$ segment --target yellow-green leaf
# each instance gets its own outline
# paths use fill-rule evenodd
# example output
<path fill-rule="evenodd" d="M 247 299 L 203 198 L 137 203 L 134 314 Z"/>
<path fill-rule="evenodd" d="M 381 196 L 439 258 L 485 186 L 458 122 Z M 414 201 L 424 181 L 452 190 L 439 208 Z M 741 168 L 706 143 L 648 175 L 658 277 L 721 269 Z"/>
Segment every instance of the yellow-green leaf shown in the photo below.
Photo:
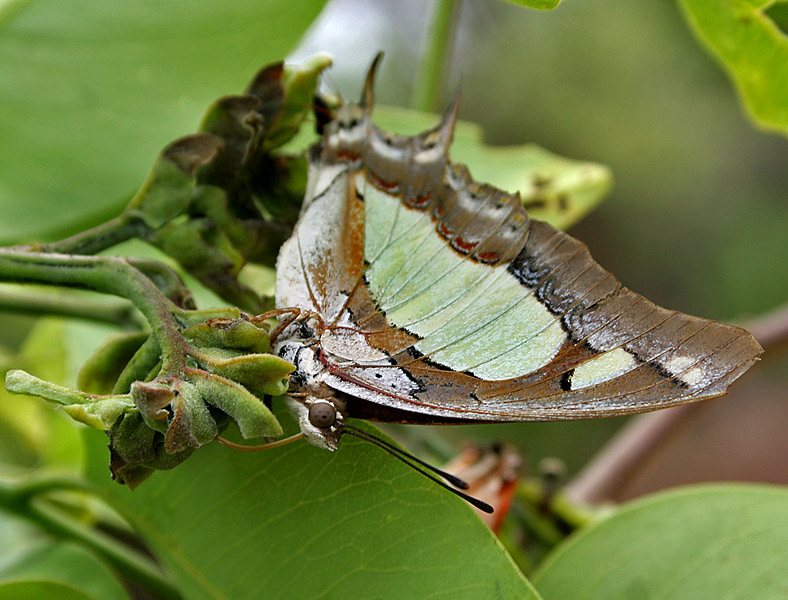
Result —
<path fill-rule="evenodd" d="M 725 69 L 732 80 L 751 118 L 762 127 L 788 135 L 788 37 L 773 19 L 769 10 L 773 7 L 779 7 L 780 3 L 746 0 L 681 0 L 679 3 L 687 20 L 698 37 Z"/>

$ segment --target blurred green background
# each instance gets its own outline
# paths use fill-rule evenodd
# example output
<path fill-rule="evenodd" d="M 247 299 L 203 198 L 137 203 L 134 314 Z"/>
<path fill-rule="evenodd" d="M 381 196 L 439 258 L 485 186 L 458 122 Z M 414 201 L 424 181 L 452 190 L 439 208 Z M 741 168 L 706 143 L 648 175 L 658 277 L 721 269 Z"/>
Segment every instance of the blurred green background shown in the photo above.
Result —
<path fill-rule="evenodd" d="M 602 163 L 612 168 L 616 183 L 609 198 L 571 232 L 589 245 L 594 256 L 627 286 L 668 307 L 717 319 L 742 320 L 783 304 L 788 296 L 788 144 L 783 136 L 760 132 L 746 117 L 724 72 L 694 39 L 675 2 L 647 0 L 625 2 L 569 0 L 550 12 L 528 10 L 500 0 L 459 1 L 452 46 L 444 78 L 443 100 L 462 82 L 461 118 L 481 124 L 489 144 L 536 143 L 560 155 Z M 94 224 L 116 213 L 134 192 L 159 149 L 171 139 L 194 130 L 206 105 L 220 94 L 238 92 L 259 66 L 289 53 L 294 60 L 325 50 L 336 58 L 326 87 L 357 98 L 365 68 L 378 49 L 387 52 L 377 85 L 378 103 L 412 106 L 430 18 L 423 1 L 339 0 L 329 3 L 297 48 L 293 42 L 321 10 L 322 1 L 293 0 L 284 11 L 281 2 L 243 0 L 229 4 L 132 2 L 118 6 L 87 0 L 64 3 L 44 1 L 0 3 L 0 242 L 52 239 Z M 623 423 L 622 418 L 596 422 L 468 427 L 446 430 L 451 438 L 472 437 L 518 439 L 532 463 L 549 453 L 563 457 L 574 471 Z M 0 344 L 16 349 L 33 320 L 7 315 L 0 320 Z M 768 376 L 783 382 L 787 370 L 772 360 Z"/>

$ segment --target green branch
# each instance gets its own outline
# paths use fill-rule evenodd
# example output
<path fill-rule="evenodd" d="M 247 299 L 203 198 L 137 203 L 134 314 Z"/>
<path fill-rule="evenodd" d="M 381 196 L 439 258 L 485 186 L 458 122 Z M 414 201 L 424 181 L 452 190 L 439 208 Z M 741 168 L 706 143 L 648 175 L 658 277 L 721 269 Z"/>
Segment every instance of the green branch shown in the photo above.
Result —
<path fill-rule="evenodd" d="M 142 220 L 125 214 L 119 216 L 97 226 L 59 241 L 46 244 L 37 245 L 35 249 L 40 252 L 85 255 L 92 255 L 133 238 L 147 239 L 150 229 Z"/>
<path fill-rule="evenodd" d="M 437 0 L 434 10 L 433 18 L 427 38 L 427 47 L 421 65 L 415 96 L 415 108 L 425 112 L 440 112 L 440 95 L 448 60 L 451 50 L 454 26 L 458 12 L 456 0 Z"/>
<path fill-rule="evenodd" d="M 165 297 L 152 281 L 125 259 L 117 257 L 91 257 L 33 252 L 12 248 L 0 248 L 0 281 L 19 283 L 31 283 L 87 289 L 126 298 L 141 312 L 150 325 L 152 334 L 162 351 L 162 375 L 173 375 L 183 367 L 186 349 L 185 343 L 177 327 L 172 311 L 177 309 L 171 301 Z"/>
<path fill-rule="evenodd" d="M 93 298 L 78 297 L 69 294 L 23 289 L 14 289 L 3 286 L 0 290 L 0 310 L 32 315 L 55 315 L 108 323 L 128 329 L 135 329 L 139 327 L 135 312 L 132 305 L 126 302 L 114 302 L 98 301 Z"/>

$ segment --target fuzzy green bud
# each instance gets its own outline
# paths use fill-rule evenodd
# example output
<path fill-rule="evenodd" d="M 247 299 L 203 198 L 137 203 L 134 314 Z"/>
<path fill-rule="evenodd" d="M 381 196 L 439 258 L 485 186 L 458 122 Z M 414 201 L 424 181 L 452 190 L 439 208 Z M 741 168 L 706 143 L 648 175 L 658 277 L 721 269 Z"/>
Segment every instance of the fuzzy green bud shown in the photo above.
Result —
<path fill-rule="evenodd" d="M 64 407 L 64 411 L 74 419 L 96 429 L 109 430 L 122 414 L 134 410 L 134 405 L 129 395 L 94 395 L 71 389 L 37 378 L 24 371 L 18 370 L 13 370 L 6 373 L 5 384 L 7 389 L 11 392 L 40 397 Z"/>
<path fill-rule="evenodd" d="M 198 390 L 204 400 L 224 412 L 236 422 L 244 438 L 279 437 L 283 432 L 281 425 L 267 406 L 258 398 L 240 384 L 220 376 L 197 369 L 187 369 L 187 378 Z"/>

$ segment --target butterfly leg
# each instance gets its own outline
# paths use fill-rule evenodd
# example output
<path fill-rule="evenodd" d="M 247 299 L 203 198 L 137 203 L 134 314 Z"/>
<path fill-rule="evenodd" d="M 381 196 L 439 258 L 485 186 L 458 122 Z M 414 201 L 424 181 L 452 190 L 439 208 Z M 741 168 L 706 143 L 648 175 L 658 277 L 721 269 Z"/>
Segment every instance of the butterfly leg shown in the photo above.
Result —
<path fill-rule="evenodd" d="M 252 321 L 259 322 L 263 321 L 268 318 L 279 315 L 286 315 L 278 325 L 270 332 L 269 336 L 272 344 L 275 345 L 278 338 L 284 331 L 294 323 L 298 321 L 306 322 L 310 319 L 315 319 L 317 322 L 317 331 L 322 333 L 325 329 L 325 322 L 321 315 L 314 311 L 301 309 L 294 307 L 289 307 L 273 310 L 253 317 Z"/>

